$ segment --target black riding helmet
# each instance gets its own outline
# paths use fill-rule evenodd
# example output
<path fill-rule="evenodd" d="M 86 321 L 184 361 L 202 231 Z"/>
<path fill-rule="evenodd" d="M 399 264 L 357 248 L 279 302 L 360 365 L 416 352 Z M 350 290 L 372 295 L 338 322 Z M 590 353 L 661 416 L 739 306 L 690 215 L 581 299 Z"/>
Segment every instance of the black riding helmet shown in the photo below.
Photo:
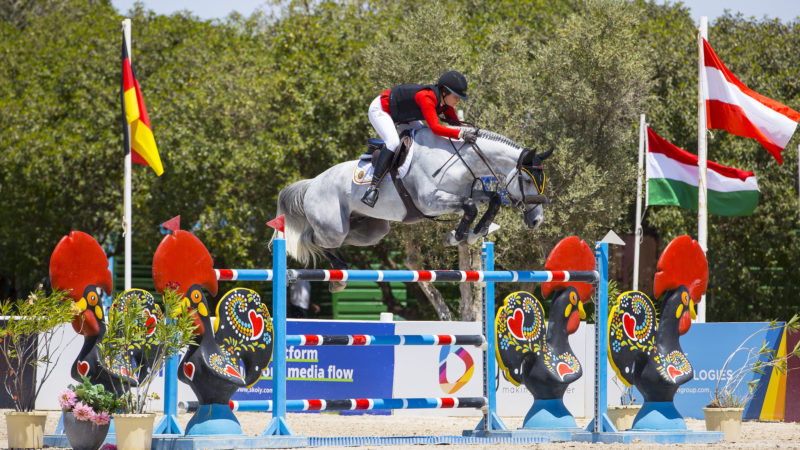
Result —
<path fill-rule="evenodd" d="M 440 89 L 444 87 L 450 92 L 454 94 L 462 100 L 467 100 L 468 98 L 467 92 L 468 84 L 464 75 L 457 71 L 449 71 L 441 75 L 437 84 Z"/>

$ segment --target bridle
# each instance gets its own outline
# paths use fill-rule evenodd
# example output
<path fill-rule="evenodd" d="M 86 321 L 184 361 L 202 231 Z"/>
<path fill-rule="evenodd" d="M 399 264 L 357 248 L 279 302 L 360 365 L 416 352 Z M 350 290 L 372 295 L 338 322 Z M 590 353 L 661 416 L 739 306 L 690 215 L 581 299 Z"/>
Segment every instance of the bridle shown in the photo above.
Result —
<path fill-rule="evenodd" d="M 507 179 L 503 188 L 512 206 L 524 212 L 528 203 L 537 203 L 541 204 L 549 202 L 544 194 L 544 189 L 546 181 L 546 177 L 543 172 L 543 177 L 541 186 L 530 170 L 536 169 L 541 170 L 542 168 L 541 163 L 537 166 L 525 163 L 526 159 L 530 159 L 530 154 L 536 155 L 535 150 L 523 149 L 517 161 L 514 174 Z M 454 155 L 459 158 L 473 177 L 473 186 L 479 183 L 482 185 L 485 192 L 490 191 L 483 180 L 474 173 L 469 165 L 459 153 L 467 145 L 466 141 L 456 148 L 452 138 L 449 141 L 454 151 Z M 501 180 L 488 158 L 476 142 L 469 144 L 489 170 L 493 177 L 497 180 Z M 534 185 L 538 191 L 538 195 L 530 196 L 525 196 L 522 175 L 524 171 L 533 181 Z M 508 190 L 509 185 L 516 177 L 521 198 L 518 198 Z M 443 165 L 432 174 L 434 178 L 449 162 L 453 156 L 451 156 Z M 479 130 L 475 126 L 476 134 Z"/>
<path fill-rule="evenodd" d="M 542 171 L 542 183 L 540 185 L 535 176 L 530 171 L 534 169 L 542 170 L 542 165 L 535 166 L 532 164 L 525 164 L 524 162 L 532 152 L 535 157 L 535 150 L 523 149 L 516 163 L 516 170 L 512 176 L 507 179 L 504 188 L 509 199 L 513 201 L 513 206 L 524 211 L 525 206 L 530 203 L 548 203 L 546 196 L 544 194 L 544 189 L 546 182 L 546 175 Z M 522 175 L 523 172 L 527 174 L 533 182 L 538 194 L 533 196 L 525 196 Z M 509 192 L 508 187 L 515 177 L 517 179 L 520 194 L 523 199 L 517 199 Z"/>

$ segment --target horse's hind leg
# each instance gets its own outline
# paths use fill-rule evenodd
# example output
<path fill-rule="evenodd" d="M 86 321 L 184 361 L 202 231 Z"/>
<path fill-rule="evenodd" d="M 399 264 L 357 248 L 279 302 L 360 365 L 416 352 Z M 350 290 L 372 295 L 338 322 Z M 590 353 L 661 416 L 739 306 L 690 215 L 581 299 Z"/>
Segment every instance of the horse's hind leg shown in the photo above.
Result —
<path fill-rule="evenodd" d="M 350 266 L 344 260 L 338 248 L 332 249 L 324 249 L 323 254 L 335 270 L 348 270 Z M 329 292 L 339 292 L 346 287 L 346 281 L 329 281 Z"/>
<path fill-rule="evenodd" d="M 388 220 L 355 215 L 350 218 L 349 232 L 344 241 L 344 245 L 365 246 L 372 246 L 377 244 L 390 232 L 390 225 Z"/>

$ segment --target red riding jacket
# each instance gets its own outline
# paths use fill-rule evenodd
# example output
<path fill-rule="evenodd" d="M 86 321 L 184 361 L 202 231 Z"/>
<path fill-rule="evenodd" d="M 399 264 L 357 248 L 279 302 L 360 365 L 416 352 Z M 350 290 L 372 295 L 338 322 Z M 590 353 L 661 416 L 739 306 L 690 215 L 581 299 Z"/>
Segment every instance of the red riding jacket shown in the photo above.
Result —
<path fill-rule="evenodd" d="M 414 99 L 421 109 L 423 117 L 433 133 L 437 135 L 454 139 L 458 139 L 461 130 L 449 127 L 440 123 L 438 117 L 437 109 L 438 105 L 438 101 L 433 90 L 429 88 L 425 88 L 420 90 L 414 95 Z M 384 111 L 391 115 L 390 104 L 389 100 L 391 89 L 381 92 L 381 106 Z M 449 106 L 445 106 L 442 112 L 450 120 L 459 121 L 454 109 Z"/>

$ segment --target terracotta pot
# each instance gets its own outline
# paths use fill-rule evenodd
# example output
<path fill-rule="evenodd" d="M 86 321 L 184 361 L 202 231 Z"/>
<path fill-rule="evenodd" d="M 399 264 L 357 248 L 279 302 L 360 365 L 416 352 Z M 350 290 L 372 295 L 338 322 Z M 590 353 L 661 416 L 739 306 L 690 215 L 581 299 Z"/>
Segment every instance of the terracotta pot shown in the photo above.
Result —
<path fill-rule="evenodd" d="M 739 441 L 741 434 L 741 425 L 744 408 L 703 408 L 705 416 L 706 428 L 709 431 L 722 431 L 724 436 L 724 441 Z"/>
<path fill-rule="evenodd" d="M 12 449 L 19 448 L 43 448 L 44 428 L 48 413 L 39 411 L 25 412 L 10 411 L 5 413 L 8 433 L 8 447 Z"/>
<path fill-rule="evenodd" d="M 64 428 L 68 441 L 74 450 L 96 450 L 100 448 L 105 440 L 108 433 L 110 424 L 98 425 L 90 421 L 78 420 L 72 412 L 65 412 L 63 416 L 63 422 Z"/>
<path fill-rule="evenodd" d="M 150 450 L 154 425 L 155 414 L 151 413 L 145 414 L 115 414 L 114 418 L 116 434 L 116 445 L 119 450 Z"/>
<path fill-rule="evenodd" d="M 620 406 L 608 406 L 607 411 L 607 415 L 618 431 L 624 431 L 632 428 L 634 420 L 642 405 L 622 405 Z"/>

